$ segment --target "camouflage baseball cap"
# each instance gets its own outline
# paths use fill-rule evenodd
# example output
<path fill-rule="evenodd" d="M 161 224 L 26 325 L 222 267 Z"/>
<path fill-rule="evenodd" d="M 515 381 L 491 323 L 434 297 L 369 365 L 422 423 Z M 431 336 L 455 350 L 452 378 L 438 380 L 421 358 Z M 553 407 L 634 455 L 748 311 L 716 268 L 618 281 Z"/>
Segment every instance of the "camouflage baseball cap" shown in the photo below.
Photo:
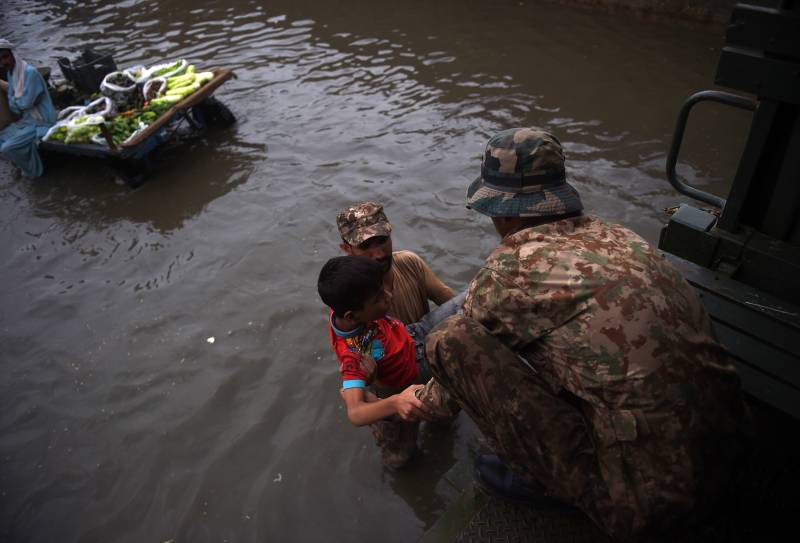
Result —
<path fill-rule="evenodd" d="M 389 236 L 391 232 L 391 226 L 384 212 L 381 204 L 373 202 L 363 202 L 354 204 L 337 214 L 337 226 L 342 237 L 349 245 L 359 245 L 371 237 L 380 236 Z"/>
<path fill-rule="evenodd" d="M 470 185 L 467 192 L 467 207 L 491 217 L 544 217 L 561 215 L 581 211 L 583 207 L 578 193 L 566 180 L 563 150 L 560 143 L 552 134 L 537 128 L 513 128 L 496 134 L 487 143 L 481 166 L 481 176 Z"/>

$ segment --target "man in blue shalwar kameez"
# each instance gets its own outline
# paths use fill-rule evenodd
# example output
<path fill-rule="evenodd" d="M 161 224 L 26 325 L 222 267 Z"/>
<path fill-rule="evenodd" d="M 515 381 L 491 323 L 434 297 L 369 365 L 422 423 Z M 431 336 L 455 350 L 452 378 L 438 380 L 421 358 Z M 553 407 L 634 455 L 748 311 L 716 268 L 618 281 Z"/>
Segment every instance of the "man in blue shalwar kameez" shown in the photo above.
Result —
<path fill-rule="evenodd" d="M 0 80 L 0 88 L 7 93 L 10 110 L 21 118 L 0 131 L 0 153 L 11 161 L 29 177 L 40 177 L 43 172 L 43 165 L 37 149 L 38 143 L 57 119 L 57 115 L 42 75 L 32 66 L 15 54 L 14 45 L 4 39 L 0 39 L 0 64 L 8 71 L 8 82 Z"/>

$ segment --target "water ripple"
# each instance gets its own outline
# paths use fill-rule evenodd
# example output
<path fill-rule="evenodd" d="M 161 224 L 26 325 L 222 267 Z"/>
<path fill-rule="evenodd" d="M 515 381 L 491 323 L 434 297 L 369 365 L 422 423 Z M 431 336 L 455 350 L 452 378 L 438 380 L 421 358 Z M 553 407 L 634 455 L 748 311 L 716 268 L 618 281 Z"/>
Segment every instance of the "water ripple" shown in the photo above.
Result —
<path fill-rule="evenodd" d="M 33 64 L 55 66 L 55 58 L 74 55 L 87 45 L 113 53 L 119 67 L 185 58 L 199 67 L 226 66 L 238 74 L 215 93 L 238 117 L 234 128 L 208 132 L 164 152 L 147 184 L 133 191 L 123 184 L 113 164 L 89 160 L 48 163 L 47 177 L 31 183 L 0 160 L 0 245 L 3 279 L 13 287 L 0 291 L 1 366 L 8 378 L 0 383 L 0 456 L 4 514 L 0 518 L 0 534 L 10 540 L 127 541 L 309 539 L 366 540 L 376 533 L 394 533 L 397 540 L 417 540 L 438 509 L 436 477 L 384 478 L 368 433 L 350 428 L 338 402 L 337 370 L 324 334 L 327 315 L 315 292 L 316 275 L 323 261 L 339 252 L 334 212 L 356 200 L 382 200 L 393 223 L 395 246 L 420 252 L 448 285 L 464 286 L 497 241 L 490 222 L 464 209 L 464 189 L 477 174 L 487 137 L 509 126 L 540 126 L 554 130 L 565 146 L 568 174 L 588 208 L 656 240 L 664 208 L 676 199 L 663 177 L 664 156 L 675 113 L 666 106 L 711 81 L 717 36 L 542 3 L 510 6 L 505 31 L 516 39 L 485 41 L 486 21 L 496 17 L 496 6 L 479 0 L 442 0 L 419 6 L 379 0 L 308 2 L 241 0 L 154 1 L 4 0 L 3 31 Z M 703 123 L 701 146 L 687 144 L 679 170 L 695 184 L 723 183 L 724 169 L 713 167 L 734 155 L 736 124 L 717 116 Z M 424 470 L 438 462 L 443 472 L 469 454 L 463 425 L 438 454 L 425 454 Z M 363 498 L 358 508 L 329 499 L 335 493 Z M 314 524 L 293 523 L 310 510 L 316 511 Z"/>

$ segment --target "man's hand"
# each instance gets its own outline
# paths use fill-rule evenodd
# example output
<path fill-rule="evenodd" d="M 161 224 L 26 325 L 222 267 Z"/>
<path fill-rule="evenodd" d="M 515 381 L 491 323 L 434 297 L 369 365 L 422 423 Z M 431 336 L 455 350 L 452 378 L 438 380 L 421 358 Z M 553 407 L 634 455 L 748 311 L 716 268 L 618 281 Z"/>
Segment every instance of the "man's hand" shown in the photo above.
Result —
<path fill-rule="evenodd" d="M 2 90 L 6 92 L 8 92 L 8 83 L 4 80 L 0 79 L 0 90 Z"/>
<path fill-rule="evenodd" d="M 416 385 L 411 385 L 400 393 L 392 397 L 395 403 L 397 414 L 401 419 L 407 421 L 430 420 L 432 416 L 430 410 L 423 402 L 419 400 L 415 394 L 416 391 L 424 387 L 424 385 L 418 384 Z"/>

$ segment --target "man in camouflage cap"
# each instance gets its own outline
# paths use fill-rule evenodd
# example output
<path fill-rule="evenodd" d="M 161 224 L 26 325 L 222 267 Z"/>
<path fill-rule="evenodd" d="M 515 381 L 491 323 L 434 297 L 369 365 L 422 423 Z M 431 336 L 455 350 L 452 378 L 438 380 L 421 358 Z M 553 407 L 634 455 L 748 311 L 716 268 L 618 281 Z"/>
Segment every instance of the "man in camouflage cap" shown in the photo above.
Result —
<path fill-rule="evenodd" d="M 390 242 L 391 226 L 384 212 L 381 204 L 373 202 L 363 202 L 352 205 L 338 213 L 336 218 L 338 227 L 342 240 L 341 248 L 346 254 L 368 252 L 372 250 L 370 257 L 384 264 L 385 271 L 389 271 L 392 261 L 391 246 L 385 248 L 386 242 Z"/>
<path fill-rule="evenodd" d="M 476 460 L 475 477 L 482 487 L 502 497 L 530 501 L 555 500 L 579 507 L 614 539 L 626 540 L 662 536 L 676 527 L 687 528 L 711 512 L 727 489 L 731 468 L 742 458 L 748 417 L 737 376 L 725 350 L 713 338 L 709 317 L 687 282 L 647 242 L 628 229 L 584 214 L 578 193 L 566 181 L 563 150 L 557 138 L 543 130 L 523 128 L 503 131 L 488 141 L 479 177 L 467 190 L 467 207 L 490 216 L 502 240 L 468 287 L 463 316 L 449 317 L 428 336 L 426 348 L 434 378 L 454 396 L 486 436 L 496 455 L 483 455 Z"/>
<path fill-rule="evenodd" d="M 353 256 L 366 256 L 382 263 L 387 274 L 386 279 L 387 288 L 393 292 L 388 313 L 408 325 L 419 322 L 429 311 L 429 300 L 440 306 L 453 298 L 453 291 L 439 279 L 420 256 L 410 251 L 393 251 L 391 234 L 392 228 L 380 203 L 366 201 L 352 204 L 337 214 L 336 221 L 342 241 L 340 247 L 344 253 Z M 405 421 L 393 418 L 370 425 L 377 444 L 380 448 L 384 465 L 391 469 L 398 469 L 407 464 L 417 447 L 419 421 Z M 402 392 L 397 390 L 373 387 L 373 392 L 380 397 L 386 397 Z M 420 400 L 415 408 L 425 409 Z M 425 393 L 429 392 L 431 388 L 425 387 Z M 426 398 L 436 404 L 436 399 Z"/>
<path fill-rule="evenodd" d="M 373 237 L 388 238 L 391 234 L 392 228 L 384 212 L 382 204 L 374 202 L 361 202 L 350 206 L 336 214 L 337 226 L 343 241 L 349 246 L 358 246 Z"/>
<path fill-rule="evenodd" d="M 391 234 L 392 228 L 385 214 L 382 204 L 374 202 L 362 202 L 352 204 L 337 214 L 336 221 L 342 241 L 340 247 L 347 255 L 366 256 L 382 263 L 387 273 L 387 283 L 394 294 L 389 312 L 406 324 L 419 321 L 429 310 L 429 300 L 440 306 L 453 297 L 453 291 L 436 276 L 422 258 L 410 251 L 393 251 Z"/>

